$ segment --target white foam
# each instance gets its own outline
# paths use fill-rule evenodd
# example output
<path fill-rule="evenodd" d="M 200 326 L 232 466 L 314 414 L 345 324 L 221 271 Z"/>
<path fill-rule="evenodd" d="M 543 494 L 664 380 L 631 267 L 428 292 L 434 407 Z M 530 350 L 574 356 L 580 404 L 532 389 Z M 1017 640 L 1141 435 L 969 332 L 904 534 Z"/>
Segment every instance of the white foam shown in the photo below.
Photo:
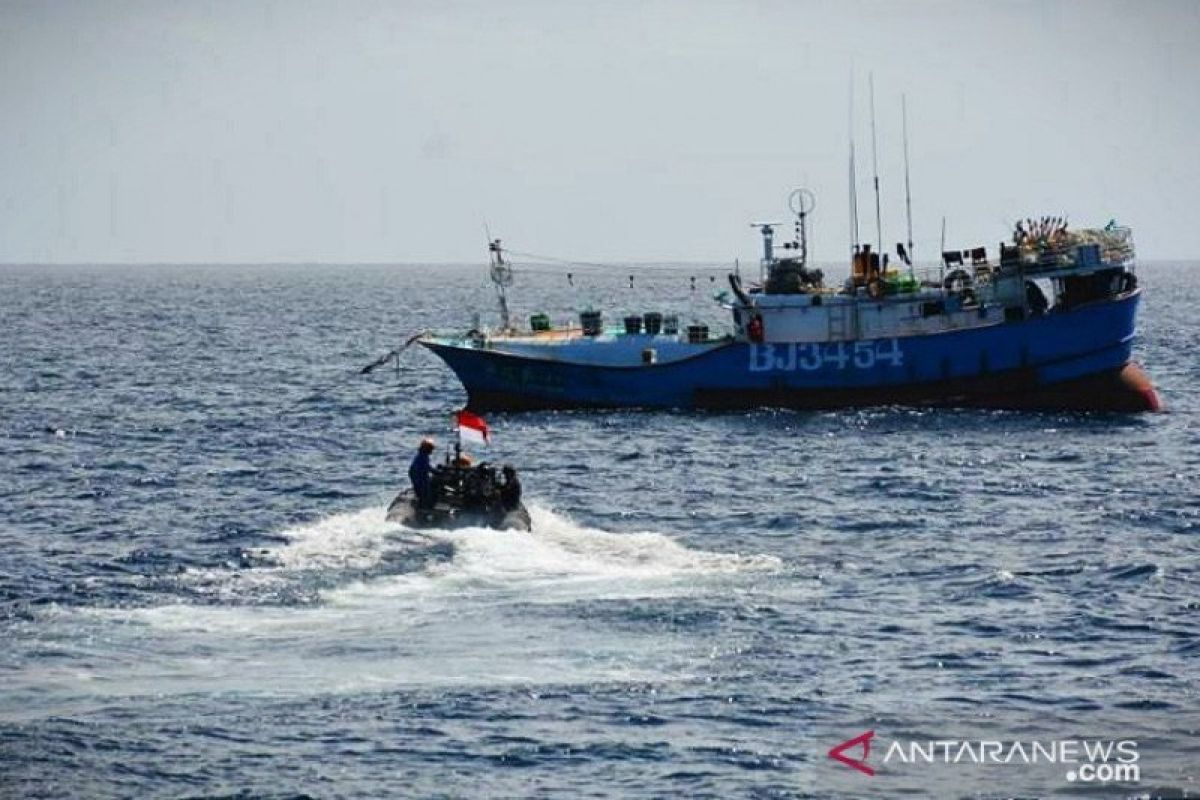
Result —
<path fill-rule="evenodd" d="M 290 540 L 288 544 L 271 552 L 282 567 L 289 569 L 308 569 L 367 568 L 379 562 L 384 552 L 388 537 L 396 532 L 398 525 L 385 521 L 385 509 L 370 508 L 356 512 L 333 515 L 314 522 L 283 531 L 281 535 Z"/>
<path fill-rule="evenodd" d="M 385 521 L 382 507 L 336 515 L 282 532 L 286 542 L 264 553 L 272 566 L 196 572 L 191 590 L 213 591 L 223 602 L 203 605 L 178 604 L 140 609 L 62 609 L 45 613 L 38 631 L 73 651 L 73 659 L 56 673 L 34 670 L 11 676 L 15 704 L 36 715 L 32 702 L 89 703 L 97 697 L 217 691 L 303 694 L 368 690 L 391 687 L 684 679 L 711 653 L 710 631 L 615 628 L 593 619 L 582 622 L 571 603 L 608 598 L 675 598 L 721 592 L 750 573 L 778 568 L 778 558 L 693 550 L 658 532 L 616 533 L 584 527 L 545 508 L 533 507 L 533 532 L 504 532 L 481 529 L 413 531 Z M 322 585 L 335 585 L 344 570 L 347 583 L 323 592 L 315 605 L 261 605 L 261 593 L 245 593 L 245 586 L 310 581 L 316 572 Z M 403 548 L 425 548 L 431 558 L 392 559 Z M 408 572 L 386 572 L 392 562 Z M 361 570 L 383 566 L 364 579 Z"/>
<path fill-rule="evenodd" d="M 182 579 L 193 591 L 200 591 L 216 599 L 234 603 L 246 600 L 248 591 L 269 599 L 270 590 L 284 587 L 302 572 L 369 569 L 380 562 L 390 547 L 394 546 L 399 527 L 385 520 L 385 509 L 370 508 L 355 512 L 337 514 L 281 531 L 279 535 L 289 541 L 285 544 L 256 552 L 267 564 L 250 569 L 233 566 L 226 568 L 188 568 Z"/>
<path fill-rule="evenodd" d="M 685 590 L 693 585 L 688 579 L 779 568 L 779 558 L 761 555 L 747 556 L 690 549 L 659 532 L 616 533 L 584 527 L 544 507 L 532 506 L 532 531 L 499 531 L 481 528 L 424 531 L 431 541 L 447 542 L 453 546 L 453 558 L 416 574 L 398 575 L 340 588 L 324 593 L 327 600 L 337 603 L 360 603 L 372 596 L 387 597 L 443 591 L 459 595 L 465 592 L 524 591 L 523 601 L 536 602 L 545 591 L 570 587 L 573 592 L 605 597 L 661 594 L 671 586 Z"/>

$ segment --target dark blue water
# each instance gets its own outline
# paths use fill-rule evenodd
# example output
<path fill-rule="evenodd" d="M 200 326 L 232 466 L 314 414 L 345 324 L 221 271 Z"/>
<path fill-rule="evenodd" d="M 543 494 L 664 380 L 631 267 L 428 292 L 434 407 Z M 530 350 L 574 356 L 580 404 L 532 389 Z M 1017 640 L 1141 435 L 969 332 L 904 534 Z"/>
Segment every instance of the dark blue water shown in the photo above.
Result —
<path fill-rule="evenodd" d="M 1192 264 L 1143 266 L 1146 291 L 1137 356 L 1158 384 L 1169 414 L 1142 416 L 882 409 L 819 413 L 571 413 L 493 416 L 494 458 L 520 464 L 536 521 L 533 534 L 405 531 L 382 518 L 419 436 L 443 432 L 462 395 L 450 372 L 426 352 L 406 352 L 399 369 L 358 376 L 358 368 L 420 328 L 469 326 L 472 310 L 492 311 L 480 267 L 109 267 L 3 268 L 0 287 L 0 797 L 398 796 L 1023 797 L 1195 796 L 1200 788 L 1200 400 L 1200 281 Z M 880 764 L 888 739 L 1137 740 L 1141 782 L 1106 786 L 1067 781 L 1063 765 Z M 693 294 L 684 272 L 582 279 L 525 274 L 514 289 L 516 310 L 562 316 L 584 302 L 709 315 L 707 271 Z M 873 778 L 826 758 L 830 746 L 873 728 Z"/>

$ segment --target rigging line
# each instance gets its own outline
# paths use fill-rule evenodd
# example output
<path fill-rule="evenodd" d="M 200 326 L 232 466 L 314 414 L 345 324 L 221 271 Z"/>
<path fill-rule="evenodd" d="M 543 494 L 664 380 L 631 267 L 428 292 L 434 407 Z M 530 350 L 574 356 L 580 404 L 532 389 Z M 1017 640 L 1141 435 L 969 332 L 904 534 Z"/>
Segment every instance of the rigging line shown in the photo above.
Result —
<path fill-rule="evenodd" d="M 403 344 L 389 351 L 379 358 L 363 367 L 359 370 L 359 374 L 369 374 L 376 369 L 385 365 L 390 361 L 395 360 L 396 368 L 399 369 L 399 359 L 400 355 L 419 339 L 427 333 L 427 331 L 420 331 L 413 334 L 405 340 Z"/>
<path fill-rule="evenodd" d="M 637 280 L 635 289 L 642 289 L 646 288 L 661 289 L 687 284 L 690 279 L 712 283 L 720 282 L 724 273 L 698 271 L 693 273 L 682 273 L 670 276 L 648 276 L 631 273 Z M 556 272 L 537 272 L 531 273 L 544 280 L 565 278 L 570 285 L 578 289 L 590 287 L 597 288 L 630 288 L 628 281 L 630 274 L 600 278 L 595 276 Z"/>
<path fill-rule="evenodd" d="M 581 261 L 560 258 L 551 256 L 512 250 L 506 248 L 504 252 L 509 255 L 532 260 L 536 262 L 555 264 L 559 264 L 566 267 L 612 271 L 660 271 L 664 272 L 700 269 L 724 270 L 730 268 L 722 265 L 717 265 L 706 267 L 698 267 L 694 264 L 682 263 L 639 264 L 635 262 L 614 262 L 604 263 Z M 521 265 L 521 261 L 509 261 L 515 265 Z"/>
<path fill-rule="evenodd" d="M 570 279 L 563 280 L 566 276 L 540 276 L 542 281 L 573 288 L 576 291 L 601 291 L 607 293 L 623 290 L 623 294 L 635 292 L 641 294 L 652 294 L 656 292 L 673 292 L 689 286 L 694 289 L 700 285 L 725 285 L 720 276 L 711 273 L 679 277 L 669 281 L 656 281 L 642 278 L 635 282 L 634 286 L 629 285 L 628 276 L 621 280 L 599 281 L 582 279 L 577 275 Z"/>
<path fill-rule="evenodd" d="M 732 270 L 732 266 L 706 266 L 692 265 L 670 266 L 637 266 L 627 265 L 602 270 L 570 264 L 560 265 L 512 262 L 522 273 L 561 272 L 571 272 L 577 275 L 600 276 L 608 275 L 619 276 L 631 274 L 668 276 L 682 274 L 690 274 L 696 272 L 726 273 Z"/>
<path fill-rule="evenodd" d="M 520 262 L 510 262 L 524 274 L 564 274 L 569 273 L 591 277 L 603 276 L 618 279 L 629 274 L 655 276 L 667 278 L 677 275 L 684 275 L 696 273 L 724 274 L 732 268 L 725 266 L 705 266 L 683 265 L 676 267 L 631 266 L 626 265 L 618 268 L 608 268 L 602 271 L 586 268 L 581 269 L 576 265 L 570 264 L 557 266 L 540 264 L 528 264 Z"/>
<path fill-rule="evenodd" d="M 552 256 L 506 249 L 510 256 L 516 256 L 531 259 L 538 261 L 559 263 L 564 265 L 605 269 L 622 268 L 624 265 L 617 263 L 600 263 L 579 261 L 561 258 Z"/>
<path fill-rule="evenodd" d="M 346 384 L 350 374 L 345 374 L 309 389 L 306 393 L 283 404 L 275 413 L 277 420 L 294 414 L 299 406 L 319 402 L 334 388 Z M 400 345 L 390 350 L 382 356 L 356 371 L 357 375 L 367 375 L 393 361 L 398 375 L 400 370 L 400 356 L 419 339 L 428 333 L 425 329 L 411 335 Z"/>

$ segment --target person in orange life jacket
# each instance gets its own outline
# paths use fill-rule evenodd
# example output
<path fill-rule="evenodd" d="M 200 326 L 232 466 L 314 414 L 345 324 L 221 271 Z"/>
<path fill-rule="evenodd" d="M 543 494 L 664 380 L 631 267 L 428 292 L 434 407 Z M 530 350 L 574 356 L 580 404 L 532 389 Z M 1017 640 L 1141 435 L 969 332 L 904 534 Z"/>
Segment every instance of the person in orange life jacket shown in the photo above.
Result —
<path fill-rule="evenodd" d="M 750 319 L 747 328 L 747 335 L 751 342 L 761 342 L 764 337 L 764 329 L 762 317 L 756 314 Z"/>

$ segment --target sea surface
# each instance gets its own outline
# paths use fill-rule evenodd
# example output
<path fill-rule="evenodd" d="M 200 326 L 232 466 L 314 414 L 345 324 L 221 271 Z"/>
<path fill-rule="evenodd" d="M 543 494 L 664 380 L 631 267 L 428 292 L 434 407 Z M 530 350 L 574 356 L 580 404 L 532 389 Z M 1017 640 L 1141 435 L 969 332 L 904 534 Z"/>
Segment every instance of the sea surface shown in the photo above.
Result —
<path fill-rule="evenodd" d="M 875 408 L 814 413 L 539 413 L 490 416 L 495 444 L 478 456 L 519 466 L 534 519 L 533 533 L 407 531 L 383 518 L 421 435 L 448 439 L 449 415 L 465 398 L 449 369 L 418 347 L 368 376 L 359 369 L 422 328 L 469 328 L 475 311 L 494 321 L 494 295 L 481 266 L 81 266 L 0 268 L 0 798 L 123 797 L 1197 797 L 1200 786 L 1200 264 L 1152 263 L 1138 269 L 1145 292 L 1136 356 L 1157 384 L 1168 412 L 1151 416 Z M 519 270 L 511 294 L 515 314 L 545 311 L 558 320 L 591 303 L 617 313 L 656 310 L 721 321 L 711 297 L 724 280 L 716 270 L 660 267 Z M 1140 781 L 1102 784 L 1071 780 L 1065 764 L 884 763 L 890 741 L 1051 741 L 1084 739 L 1136 741 Z M 832 746 L 872 730 L 871 777 L 826 757 Z"/>

